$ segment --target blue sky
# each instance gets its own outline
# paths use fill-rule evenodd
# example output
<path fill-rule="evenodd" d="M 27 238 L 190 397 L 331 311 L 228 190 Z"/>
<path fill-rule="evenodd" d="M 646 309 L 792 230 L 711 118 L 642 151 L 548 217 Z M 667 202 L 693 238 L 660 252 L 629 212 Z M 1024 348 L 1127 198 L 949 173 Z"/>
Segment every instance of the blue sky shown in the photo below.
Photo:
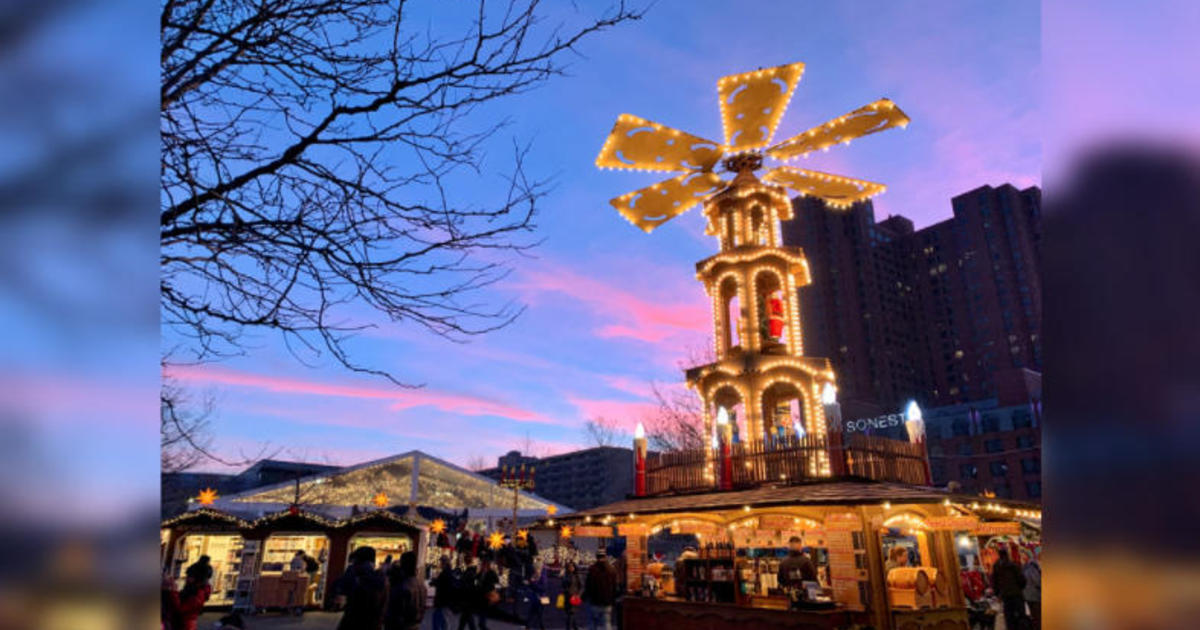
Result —
<path fill-rule="evenodd" d="M 1039 108 L 1040 34 L 1038 2 L 905 2 L 658 2 L 643 20 L 585 41 L 568 75 L 527 94 L 489 106 L 485 114 L 512 120 L 490 149 L 484 178 L 462 182 L 464 197 L 483 200 L 501 195 L 512 138 L 533 143 L 527 170 L 554 179 L 555 189 L 542 203 L 537 236 L 545 240 L 532 257 L 513 260 L 513 273 L 488 297 L 527 305 L 526 313 L 512 326 L 464 344 L 449 343 L 412 327 L 383 325 L 351 342 L 357 359 L 426 386 L 418 391 L 398 390 L 383 380 L 350 374 L 330 362 L 309 368 L 298 364 L 273 337 L 259 338 L 253 355 L 176 372 L 186 387 L 215 395 L 218 409 L 212 423 L 218 449 L 230 457 L 257 452 L 264 445 L 283 456 L 346 464 L 416 448 L 461 463 L 476 455 L 491 459 L 529 439 L 537 453 L 552 453 L 583 446 L 582 422 L 597 415 L 613 418 L 628 430 L 649 410 L 648 383 L 678 386 L 682 378 L 678 365 L 690 349 L 707 343 L 708 305 L 693 275 L 693 262 L 711 254 L 715 246 L 694 210 L 647 236 L 628 224 L 608 204 L 608 199 L 657 181 L 654 174 L 598 171 L 592 163 L 618 113 L 631 113 L 708 138 L 721 139 L 715 82 L 723 75 L 800 60 L 806 71 L 776 135 L 781 139 L 884 96 L 892 99 L 913 118 L 907 129 L 883 133 L 811 158 L 804 166 L 886 183 L 890 190 L 876 201 L 876 215 L 903 214 L 922 227 L 950 216 L 950 197 L 983 184 L 1040 184 Z"/>

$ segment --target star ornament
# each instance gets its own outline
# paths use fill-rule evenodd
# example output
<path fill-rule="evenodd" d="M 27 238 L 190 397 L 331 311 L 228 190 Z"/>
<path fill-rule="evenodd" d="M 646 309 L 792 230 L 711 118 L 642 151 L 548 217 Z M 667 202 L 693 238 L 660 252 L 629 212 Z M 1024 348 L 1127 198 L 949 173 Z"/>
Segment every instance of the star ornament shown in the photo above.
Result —
<path fill-rule="evenodd" d="M 372 499 L 372 503 L 376 506 L 380 508 L 385 508 L 388 504 L 388 498 L 386 493 L 381 491 L 374 495 Z"/>
<path fill-rule="evenodd" d="M 212 505 L 218 497 L 218 494 L 216 490 L 211 488 L 202 489 L 195 500 L 202 505 Z"/>
<path fill-rule="evenodd" d="M 499 532 L 494 532 L 488 536 L 488 542 L 489 546 L 493 549 L 498 549 L 503 546 L 504 542 L 504 535 Z"/>
<path fill-rule="evenodd" d="M 560 537 L 564 539 L 569 539 L 572 535 L 572 530 L 570 526 L 564 525 L 560 530 Z"/>
<path fill-rule="evenodd" d="M 549 505 L 546 507 L 546 511 L 549 516 L 554 516 L 558 510 L 557 506 L 553 505 Z"/>
<path fill-rule="evenodd" d="M 524 529 L 522 529 L 517 532 L 518 539 L 525 540 L 527 539 L 529 534 L 528 530 Z"/>
<path fill-rule="evenodd" d="M 443 533 L 446 529 L 446 522 L 442 519 L 436 519 L 431 523 L 430 528 L 433 533 L 438 534 Z"/>

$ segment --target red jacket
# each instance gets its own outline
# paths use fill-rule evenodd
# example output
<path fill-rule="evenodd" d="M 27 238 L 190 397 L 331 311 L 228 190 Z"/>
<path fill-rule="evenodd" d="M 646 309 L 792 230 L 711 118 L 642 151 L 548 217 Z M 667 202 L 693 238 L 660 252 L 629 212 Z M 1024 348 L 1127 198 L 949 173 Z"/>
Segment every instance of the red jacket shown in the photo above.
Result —
<path fill-rule="evenodd" d="M 186 598 L 182 598 L 179 591 L 171 590 L 169 598 L 171 630 L 196 630 L 198 618 L 211 594 L 212 589 L 210 585 L 206 584 L 197 589 L 193 594 Z"/>

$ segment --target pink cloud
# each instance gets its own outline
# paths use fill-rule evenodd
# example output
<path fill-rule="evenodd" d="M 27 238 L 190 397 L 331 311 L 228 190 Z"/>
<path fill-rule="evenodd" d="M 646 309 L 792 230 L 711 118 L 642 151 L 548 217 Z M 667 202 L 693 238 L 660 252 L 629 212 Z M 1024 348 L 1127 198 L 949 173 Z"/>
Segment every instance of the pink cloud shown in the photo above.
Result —
<path fill-rule="evenodd" d="M 601 417 L 615 421 L 620 428 L 631 433 L 638 422 L 657 410 L 657 405 L 645 399 L 633 401 L 625 400 L 602 399 L 568 396 L 568 401 L 580 410 L 581 415 L 586 418 L 596 418 Z"/>
<path fill-rule="evenodd" d="M 439 391 L 427 388 L 413 390 L 329 383 L 283 377 L 276 377 L 240 371 L 213 365 L 177 366 L 170 369 L 169 376 L 180 380 L 212 383 L 282 393 L 370 400 L 390 401 L 389 409 L 399 411 L 428 406 L 448 412 L 474 416 L 498 416 L 517 421 L 556 425 L 560 422 L 536 412 L 503 402 L 470 395 Z"/>
<path fill-rule="evenodd" d="M 657 344 L 682 333 L 706 332 L 712 327 L 704 300 L 670 301 L 664 297 L 669 291 L 660 291 L 652 296 L 639 295 L 628 289 L 611 284 L 590 276 L 584 276 L 564 267 L 544 263 L 537 269 L 524 272 L 520 281 L 513 286 L 527 293 L 561 293 L 588 307 L 598 318 L 607 322 L 595 331 L 601 338 L 631 338 L 653 344 Z"/>

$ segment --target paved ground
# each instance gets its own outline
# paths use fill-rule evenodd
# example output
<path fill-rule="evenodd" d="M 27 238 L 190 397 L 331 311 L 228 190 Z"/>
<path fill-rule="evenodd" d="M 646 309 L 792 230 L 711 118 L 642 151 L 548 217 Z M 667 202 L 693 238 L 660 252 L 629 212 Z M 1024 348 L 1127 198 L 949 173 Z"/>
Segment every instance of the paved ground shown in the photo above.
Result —
<path fill-rule="evenodd" d="M 246 618 L 246 630 L 334 630 L 341 616 L 341 613 L 308 612 L 299 617 L 281 615 L 280 613 L 268 613 Z M 547 630 L 563 630 L 564 621 L 560 611 L 546 609 Z M 226 613 L 207 613 L 201 616 L 197 630 L 211 630 L 216 622 Z M 488 630 L 519 630 L 521 626 L 504 623 L 496 620 L 488 620 Z M 426 616 L 422 625 L 422 630 L 432 630 L 432 610 Z M 450 630 L 457 630 L 458 617 L 451 617 Z M 581 624 L 585 629 L 587 624 Z"/>

